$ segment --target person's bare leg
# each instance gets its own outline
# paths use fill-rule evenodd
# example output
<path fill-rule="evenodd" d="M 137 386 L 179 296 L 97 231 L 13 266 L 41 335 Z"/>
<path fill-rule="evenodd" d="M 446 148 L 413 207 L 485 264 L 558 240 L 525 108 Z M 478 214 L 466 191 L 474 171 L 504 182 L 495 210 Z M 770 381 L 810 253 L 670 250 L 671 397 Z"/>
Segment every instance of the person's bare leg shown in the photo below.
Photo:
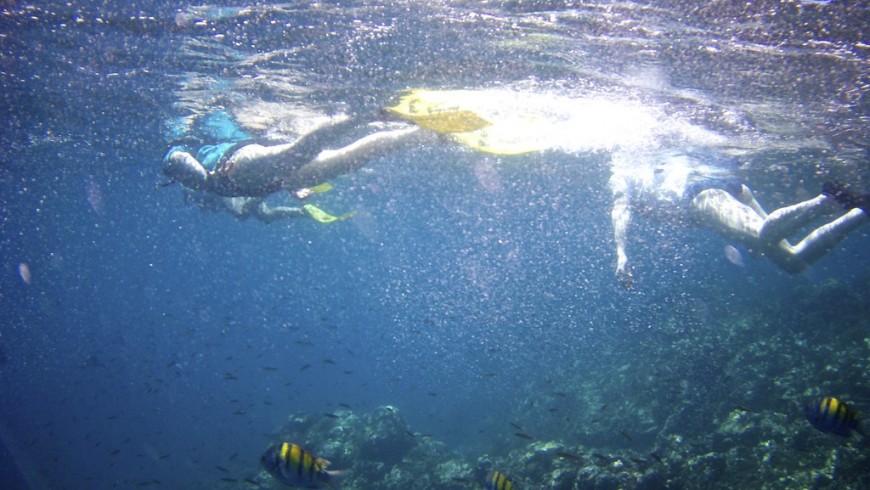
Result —
<path fill-rule="evenodd" d="M 769 214 L 761 230 L 760 237 L 763 241 L 773 243 L 786 238 L 819 217 L 836 211 L 839 207 L 833 199 L 825 195 L 820 195 L 812 199 L 778 209 Z"/>
<path fill-rule="evenodd" d="M 349 119 L 321 127 L 303 136 L 294 142 L 267 146 L 255 143 L 247 144 L 238 148 L 216 172 L 231 182 L 233 187 L 242 195 L 260 195 L 281 186 L 282 183 L 291 179 L 294 172 L 316 158 L 327 145 L 358 123 Z"/>
<path fill-rule="evenodd" d="M 739 201 L 753 209 L 758 215 L 764 218 L 767 218 L 768 214 L 757 201 L 752 191 L 745 185 L 741 185 L 741 193 L 738 197 Z"/>
<path fill-rule="evenodd" d="M 416 142 L 418 137 L 424 137 L 425 131 L 415 126 L 406 128 L 378 132 L 364 137 L 345 147 L 337 150 L 325 150 L 312 161 L 295 171 L 292 178 L 286 184 L 292 184 L 292 188 L 301 188 L 314 186 L 361 168 L 372 160 L 411 142 Z"/>
<path fill-rule="evenodd" d="M 723 235 L 751 245 L 760 237 L 765 220 L 763 216 L 759 215 L 752 207 L 739 201 L 729 193 L 721 189 L 708 189 L 699 193 L 692 201 L 692 206 L 699 221 L 704 225 Z"/>
<path fill-rule="evenodd" d="M 792 247 L 792 253 L 808 264 L 814 263 L 839 243 L 852 231 L 866 222 L 870 221 L 870 217 L 860 209 L 855 208 L 849 211 L 844 215 L 815 229 L 796 245 Z"/>
<path fill-rule="evenodd" d="M 308 213 L 303 209 L 298 207 L 280 206 L 270 207 L 265 202 L 261 202 L 254 212 L 256 217 L 260 220 L 266 223 L 269 223 L 285 219 L 299 217 L 307 217 Z"/>
<path fill-rule="evenodd" d="M 245 197 L 221 197 L 221 198 L 226 210 L 233 214 L 237 219 L 243 220 L 247 218 L 256 208 L 262 201 L 262 199 Z"/>
<path fill-rule="evenodd" d="M 700 217 L 702 223 L 749 246 L 757 249 L 779 266 L 788 272 L 797 273 L 816 261 L 841 241 L 850 232 L 870 219 L 861 209 L 850 210 L 847 214 L 814 230 L 796 245 L 791 245 L 786 237 L 812 220 L 837 208 L 836 203 L 829 197 L 824 195 L 776 210 L 763 219 L 750 206 L 739 201 L 723 190 L 711 189 L 699 193 L 692 205 Z"/>

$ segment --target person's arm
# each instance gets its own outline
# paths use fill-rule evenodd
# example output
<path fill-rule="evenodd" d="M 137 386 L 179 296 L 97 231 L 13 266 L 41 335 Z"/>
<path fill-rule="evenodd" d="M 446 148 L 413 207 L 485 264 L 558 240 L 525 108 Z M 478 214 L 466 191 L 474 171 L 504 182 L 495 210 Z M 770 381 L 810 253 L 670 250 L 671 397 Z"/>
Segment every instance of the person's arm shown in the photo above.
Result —
<path fill-rule="evenodd" d="M 295 189 L 314 186 L 361 168 L 373 159 L 385 154 L 422 136 L 426 132 L 418 127 L 412 126 L 399 129 L 382 131 L 368 135 L 345 147 L 335 150 L 324 150 L 314 159 L 294 172 L 292 182 L 287 182 Z"/>
<path fill-rule="evenodd" d="M 613 195 L 613 202 L 611 215 L 617 256 L 616 276 L 621 286 L 626 289 L 630 289 L 633 285 L 633 279 L 626 251 L 627 234 L 631 221 L 631 206 L 627 183 L 624 178 L 614 177 L 611 178 L 611 188 Z"/>

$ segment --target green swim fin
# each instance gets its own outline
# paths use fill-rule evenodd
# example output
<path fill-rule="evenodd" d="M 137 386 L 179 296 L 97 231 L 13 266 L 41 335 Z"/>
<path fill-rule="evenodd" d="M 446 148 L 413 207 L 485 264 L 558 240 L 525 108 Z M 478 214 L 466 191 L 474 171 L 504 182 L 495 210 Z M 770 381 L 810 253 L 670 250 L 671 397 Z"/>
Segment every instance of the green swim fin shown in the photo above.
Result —
<path fill-rule="evenodd" d="M 353 216 L 357 212 L 353 211 L 337 216 L 332 215 L 311 204 L 306 204 L 302 207 L 309 215 L 313 219 L 321 223 L 329 223 L 346 220 Z"/>
<path fill-rule="evenodd" d="M 312 193 L 313 194 L 321 193 L 329 191 L 333 189 L 333 187 L 330 183 L 326 182 L 321 184 L 308 188 Z"/>

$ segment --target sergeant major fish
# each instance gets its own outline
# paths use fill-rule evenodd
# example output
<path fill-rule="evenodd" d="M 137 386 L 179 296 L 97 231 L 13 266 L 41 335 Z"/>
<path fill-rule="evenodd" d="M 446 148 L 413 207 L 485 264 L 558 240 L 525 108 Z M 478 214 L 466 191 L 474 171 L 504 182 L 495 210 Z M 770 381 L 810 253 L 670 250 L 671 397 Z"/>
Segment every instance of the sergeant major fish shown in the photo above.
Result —
<path fill-rule="evenodd" d="M 822 397 L 807 402 L 804 407 L 804 412 L 806 417 L 813 427 L 823 432 L 826 432 L 845 437 L 848 437 L 854 431 L 866 437 L 862 430 L 858 412 L 847 404 L 832 397 Z"/>
<path fill-rule="evenodd" d="M 514 490 L 511 480 L 501 473 L 497 471 L 492 471 L 486 478 L 484 485 L 485 490 Z"/>
<path fill-rule="evenodd" d="M 308 451 L 295 444 L 284 442 L 271 447 L 261 456 L 261 463 L 274 478 L 287 485 L 308 488 L 323 488 L 327 486 L 334 488 L 335 481 L 342 476 L 343 472 L 326 470 L 330 461 L 315 456 Z"/>

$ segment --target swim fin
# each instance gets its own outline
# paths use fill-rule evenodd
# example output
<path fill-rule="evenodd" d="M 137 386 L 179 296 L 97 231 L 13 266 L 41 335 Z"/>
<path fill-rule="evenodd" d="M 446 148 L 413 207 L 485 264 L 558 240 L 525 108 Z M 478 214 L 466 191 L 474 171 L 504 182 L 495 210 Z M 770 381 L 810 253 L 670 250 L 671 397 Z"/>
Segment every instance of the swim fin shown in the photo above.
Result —
<path fill-rule="evenodd" d="M 447 136 L 474 150 L 500 155 L 517 155 L 547 149 L 547 144 L 540 136 L 539 111 L 522 110 L 518 112 L 510 110 L 517 94 L 508 93 L 504 95 L 471 90 L 435 90 L 416 89 L 404 92 L 396 104 L 386 107 L 385 111 L 428 130 Z"/>
<path fill-rule="evenodd" d="M 350 218 L 357 213 L 353 211 L 337 216 L 332 215 L 311 204 L 306 204 L 302 207 L 309 215 L 313 219 L 321 223 L 330 223 L 338 221 L 342 221 Z"/>
<path fill-rule="evenodd" d="M 401 118 L 412 122 L 424 128 L 440 134 L 465 133 L 479 130 L 491 125 L 491 123 L 473 111 L 448 104 L 441 100 L 434 101 L 428 99 L 427 95 L 434 92 L 419 90 L 414 90 L 401 97 L 396 105 L 387 107 L 387 111 Z"/>
<path fill-rule="evenodd" d="M 329 191 L 333 189 L 333 187 L 330 183 L 326 182 L 321 184 L 308 188 L 311 192 L 313 194 L 325 192 Z"/>
<path fill-rule="evenodd" d="M 393 108 L 387 108 L 395 113 L 423 128 L 441 134 L 462 133 L 474 131 L 487 127 L 491 124 L 471 110 L 449 110 L 436 112 L 425 114 L 409 114 L 393 111 Z"/>

